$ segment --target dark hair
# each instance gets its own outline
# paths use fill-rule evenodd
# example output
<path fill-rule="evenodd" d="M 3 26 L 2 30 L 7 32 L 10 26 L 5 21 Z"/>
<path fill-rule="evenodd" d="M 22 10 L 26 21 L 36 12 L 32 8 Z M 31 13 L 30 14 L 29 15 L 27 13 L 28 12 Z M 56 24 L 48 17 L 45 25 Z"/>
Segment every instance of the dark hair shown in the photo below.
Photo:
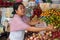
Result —
<path fill-rule="evenodd" d="M 15 2 L 13 6 L 13 10 L 12 14 L 16 14 L 15 10 L 17 10 L 19 6 L 19 5 L 23 5 L 24 6 L 22 2 L 16 2 L 16 4 Z"/>

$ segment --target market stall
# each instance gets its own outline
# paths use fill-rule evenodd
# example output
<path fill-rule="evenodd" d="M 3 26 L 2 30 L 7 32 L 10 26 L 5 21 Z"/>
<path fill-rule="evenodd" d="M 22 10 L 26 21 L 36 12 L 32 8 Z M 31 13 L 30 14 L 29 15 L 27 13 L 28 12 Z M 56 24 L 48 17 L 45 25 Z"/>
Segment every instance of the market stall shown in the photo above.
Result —
<path fill-rule="evenodd" d="M 25 31 L 26 33 L 25 33 L 25 40 L 60 40 L 60 4 L 51 4 L 51 3 L 38 3 L 37 2 L 35 3 L 35 1 L 33 0 L 33 1 L 23 1 L 24 6 L 25 5 L 26 8 L 26 15 L 28 17 L 28 20 L 30 20 L 30 22 L 33 22 L 34 23 L 34 22 L 38 22 L 39 21 L 40 22 L 34 25 L 31 25 L 31 26 L 35 26 L 35 27 L 43 27 L 43 26 L 45 27 L 48 26 L 49 24 L 53 24 L 54 28 L 52 31 L 30 32 L 29 31 Z M 4 32 L 3 29 L 5 27 L 5 31 L 7 31 L 7 28 L 9 28 L 7 27 L 8 25 L 8 21 L 14 16 L 11 14 L 13 10 L 12 8 L 12 5 L 13 5 L 14 1 L 12 2 L 12 4 L 10 4 L 11 1 L 6 5 L 7 2 L 6 1 L 4 5 L 0 5 L 0 6 L 5 6 L 5 7 L 1 7 L 1 10 L 0 11 L 2 12 L 2 18 L 1 18 L 1 23 L 4 27 L 3 27 L 2 26 L 0 27 L 1 29 L 0 29 L 0 32 Z M 39 1 L 38 1 L 39 2 Z M 2 3 L 3 3 L 3 2 Z M 10 6 L 11 5 L 11 6 Z"/>
<path fill-rule="evenodd" d="M 32 13 L 33 15 L 31 15 L 31 17 L 30 17 L 32 22 L 37 22 L 39 20 L 41 23 L 36 24 L 31 26 L 40 27 L 40 26 L 43 27 L 44 26 L 44 27 L 47 26 L 47 25 L 52 24 L 54 26 L 54 29 L 52 31 L 43 31 L 43 32 L 27 32 L 25 36 L 25 40 L 60 40 L 60 36 L 59 35 L 60 35 L 60 4 L 40 3 L 40 7 L 39 6 L 35 6 L 35 8 L 33 9 L 33 13 Z M 41 8 L 41 9 L 38 9 L 38 8 Z M 45 22 L 45 23 L 42 23 L 42 22 Z M 44 24 L 44 25 L 41 25 Z M 41 10 L 43 10 L 41 11 Z M 53 7 L 54 6 L 54 7 Z M 33 7 L 32 7 L 33 8 Z"/>

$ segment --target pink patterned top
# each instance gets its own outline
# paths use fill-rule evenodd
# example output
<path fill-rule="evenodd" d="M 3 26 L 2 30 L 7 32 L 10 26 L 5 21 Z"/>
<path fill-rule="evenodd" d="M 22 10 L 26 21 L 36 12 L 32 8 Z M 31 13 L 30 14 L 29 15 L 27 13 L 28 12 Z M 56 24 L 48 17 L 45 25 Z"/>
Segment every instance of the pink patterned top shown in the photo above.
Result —
<path fill-rule="evenodd" d="M 29 27 L 31 27 L 29 25 L 24 22 L 23 21 L 21 17 L 16 14 L 15 14 L 13 18 L 11 18 L 13 19 L 9 21 L 10 27 L 10 31 L 14 31 L 25 30 Z"/>

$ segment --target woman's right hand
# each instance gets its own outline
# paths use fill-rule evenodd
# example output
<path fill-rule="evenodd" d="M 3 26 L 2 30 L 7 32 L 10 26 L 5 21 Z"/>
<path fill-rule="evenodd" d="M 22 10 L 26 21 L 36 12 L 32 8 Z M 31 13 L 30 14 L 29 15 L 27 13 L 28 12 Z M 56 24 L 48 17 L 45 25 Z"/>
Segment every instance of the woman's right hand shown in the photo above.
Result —
<path fill-rule="evenodd" d="M 47 30 L 52 30 L 50 31 L 54 30 L 54 29 L 53 25 L 48 24 Z"/>

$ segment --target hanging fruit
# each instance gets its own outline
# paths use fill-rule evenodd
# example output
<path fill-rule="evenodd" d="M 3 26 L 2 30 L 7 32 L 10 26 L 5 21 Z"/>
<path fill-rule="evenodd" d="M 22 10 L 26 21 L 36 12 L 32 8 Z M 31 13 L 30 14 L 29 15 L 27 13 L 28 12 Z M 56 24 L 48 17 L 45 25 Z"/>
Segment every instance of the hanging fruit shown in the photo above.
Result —
<path fill-rule="evenodd" d="M 37 18 L 39 18 L 42 12 L 41 7 L 40 9 L 39 3 L 33 10 L 33 16 L 32 14 L 31 19 L 35 17 L 36 14 Z"/>

